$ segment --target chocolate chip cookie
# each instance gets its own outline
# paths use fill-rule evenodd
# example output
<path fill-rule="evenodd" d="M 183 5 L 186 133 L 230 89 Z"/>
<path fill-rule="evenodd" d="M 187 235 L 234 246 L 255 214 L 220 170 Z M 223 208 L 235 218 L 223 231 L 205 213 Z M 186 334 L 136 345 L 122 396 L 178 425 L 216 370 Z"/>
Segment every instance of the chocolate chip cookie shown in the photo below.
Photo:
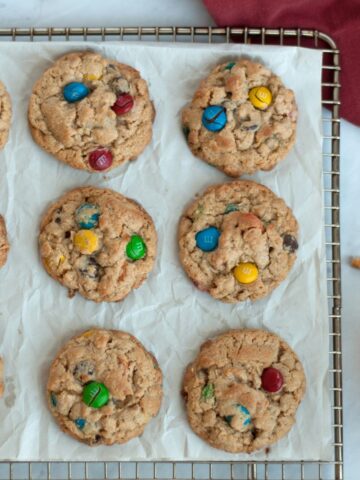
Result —
<path fill-rule="evenodd" d="M 107 171 L 137 157 L 151 141 L 155 111 L 149 96 L 147 84 L 141 77 L 138 71 L 131 67 L 103 57 L 93 52 L 86 51 L 66 54 L 57 60 L 42 76 L 35 84 L 30 100 L 28 117 L 31 131 L 34 139 L 40 146 L 60 160 L 75 168 L 87 170 L 91 172 Z"/>
<path fill-rule="evenodd" d="M 10 96 L 6 90 L 4 85 L 0 80 L 0 151 L 4 147 L 7 141 L 10 127 L 12 111 Z"/>
<path fill-rule="evenodd" d="M 40 255 L 46 271 L 55 279 L 68 288 L 71 296 L 78 292 L 86 298 L 98 302 L 107 302 L 120 301 L 134 289 L 139 287 L 146 278 L 153 267 L 156 255 L 157 237 L 152 219 L 138 203 L 112 190 L 92 187 L 82 187 L 70 191 L 64 195 L 47 210 L 41 222 L 39 239 Z"/>
<path fill-rule="evenodd" d="M 4 218 L 0 215 L 0 269 L 6 263 L 9 250 L 9 246 Z"/>
<path fill-rule="evenodd" d="M 187 138 L 188 144 L 194 155 L 223 171 L 228 175 L 237 177 L 243 174 L 251 174 L 259 170 L 271 170 L 279 161 L 285 157 L 295 142 L 297 115 L 297 108 L 293 91 L 285 87 L 280 78 L 263 65 L 246 59 L 241 59 L 235 62 L 224 63 L 215 67 L 207 78 L 203 80 L 194 95 L 192 102 L 183 109 L 182 116 L 183 130 Z"/>
<path fill-rule="evenodd" d="M 180 259 L 187 274 L 198 288 L 209 293 L 216 299 L 226 302 L 233 303 L 248 299 L 256 300 L 266 296 L 285 279 L 296 258 L 298 226 L 290 208 L 268 188 L 255 182 L 238 180 L 234 182 L 211 186 L 202 194 L 198 196 L 185 211 L 180 220 L 178 233 L 180 254 Z"/>
<path fill-rule="evenodd" d="M 194 432 L 212 446 L 233 453 L 250 452 L 267 447 L 286 435 L 294 424 L 296 411 L 304 395 L 306 382 L 303 368 L 297 356 L 291 349 L 288 344 L 276 335 L 262 330 L 231 330 L 203 344 L 197 357 L 187 368 L 183 382 L 183 391 L 189 423 Z"/>
<path fill-rule="evenodd" d="M 124 443 L 142 434 L 149 421 L 158 414 L 162 399 L 162 373 L 154 356 L 146 350 L 136 338 L 129 334 L 121 331 L 93 329 L 72 338 L 60 351 L 51 365 L 47 387 L 47 394 L 49 409 L 62 430 L 76 439 L 90 445 Z"/>

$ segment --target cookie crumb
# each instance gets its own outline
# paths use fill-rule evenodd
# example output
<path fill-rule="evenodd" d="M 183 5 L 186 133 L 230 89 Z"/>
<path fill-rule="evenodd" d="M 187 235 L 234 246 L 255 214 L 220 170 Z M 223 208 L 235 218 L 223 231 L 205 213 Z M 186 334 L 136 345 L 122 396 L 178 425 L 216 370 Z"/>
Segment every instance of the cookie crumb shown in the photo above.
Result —
<path fill-rule="evenodd" d="M 360 257 L 353 257 L 351 261 L 351 266 L 355 268 L 360 269 Z"/>

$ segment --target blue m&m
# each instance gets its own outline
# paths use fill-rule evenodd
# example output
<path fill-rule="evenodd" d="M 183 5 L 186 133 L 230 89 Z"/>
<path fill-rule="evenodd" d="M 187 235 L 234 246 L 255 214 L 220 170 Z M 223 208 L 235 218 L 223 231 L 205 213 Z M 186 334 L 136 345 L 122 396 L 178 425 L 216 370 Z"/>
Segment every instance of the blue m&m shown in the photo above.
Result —
<path fill-rule="evenodd" d="M 204 110 L 202 117 L 202 123 L 205 128 L 210 131 L 215 132 L 221 131 L 225 127 L 227 120 L 226 110 L 223 106 L 219 105 L 215 105 L 209 106 Z"/>
<path fill-rule="evenodd" d="M 210 252 L 216 249 L 218 245 L 219 238 L 221 233 L 216 227 L 212 226 L 198 232 L 195 237 L 196 242 L 196 246 L 200 249 L 205 252 Z"/>
<path fill-rule="evenodd" d="M 75 215 L 76 221 L 78 225 L 82 229 L 90 229 L 95 228 L 98 224 L 99 219 L 100 215 L 99 209 L 96 205 L 88 203 L 84 203 L 77 209 Z"/>
<path fill-rule="evenodd" d="M 225 416 L 225 420 L 230 426 L 244 428 L 242 427 L 247 427 L 251 422 L 251 417 L 250 413 L 246 407 L 240 404 L 236 404 L 235 409 L 237 410 L 236 411 L 235 415 L 229 415 Z M 235 419 L 236 417 L 237 422 L 232 425 L 232 424 Z"/>
<path fill-rule="evenodd" d="M 225 66 L 225 70 L 230 70 L 234 67 L 236 63 L 234 62 L 230 62 Z"/>
<path fill-rule="evenodd" d="M 90 91 L 88 87 L 83 83 L 79 82 L 71 82 L 64 87 L 63 91 L 63 95 L 66 101 L 70 103 L 73 103 L 79 101 L 83 99 L 88 95 Z"/>
<path fill-rule="evenodd" d="M 86 423 L 86 420 L 82 418 L 77 418 L 74 422 L 77 427 L 81 430 L 85 427 Z"/>

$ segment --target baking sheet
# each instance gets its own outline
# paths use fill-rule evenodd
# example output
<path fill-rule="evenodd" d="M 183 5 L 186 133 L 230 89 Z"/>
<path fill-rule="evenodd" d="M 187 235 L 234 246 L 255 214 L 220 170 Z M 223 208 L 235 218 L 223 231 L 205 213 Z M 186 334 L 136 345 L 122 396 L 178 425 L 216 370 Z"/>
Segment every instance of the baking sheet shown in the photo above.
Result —
<path fill-rule="evenodd" d="M 231 45 L 198 45 L 122 43 L 4 43 L 0 47 L 1 78 L 11 93 L 14 112 L 10 140 L 0 155 L 0 212 L 5 214 L 12 248 L 7 265 L 0 271 L 0 353 L 5 357 L 6 379 L 6 395 L 0 402 L 0 458 L 4 460 L 174 460 L 328 460 L 332 458 L 328 374 L 328 330 L 323 222 L 321 135 L 321 52 L 304 48 Z M 263 62 L 281 76 L 286 85 L 295 90 L 300 112 L 296 145 L 287 158 L 272 172 L 256 174 L 250 177 L 268 186 L 291 206 L 300 224 L 300 247 L 297 262 L 287 278 L 268 298 L 252 304 L 226 305 L 195 289 L 184 273 L 178 260 L 176 239 L 177 223 L 182 211 L 195 194 L 211 184 L 230 180 L 220 172 L 193 157 L 184 140 L 180 126 L 180 110 L 189 101 L 200 80 L 217 62 L 230 61 L 242 54 Z M 287 437 L 272 446 L 267 454 L 263 451 L 250 455 L 227 454 L 208 446 L 189 429 L 179 390 L 184 367 L 194 358 L 201 343 L 207 338 L 231 328 L 266 328 L 280 335 L 296 350 L 304 365 L 308 383 L 307 393 L 297 415 L 297 422 Z M 27 103 L 33 84 L 54 59 L 64 52 L 91 49 L 137 68 L 148 82 L 157 113 L 153 141 L 137 161 L 104 175 L 77 171 L 57 161 L 43 151 L 32 141 L 27 124 Z M 164 400 L 159 415 L 147 427 L 142 437 L 120 446 L 90 448 L 79 443 L 60 432 L 47 409 L 44 389 L 50 362 L 62 344 L 79 331 L 94 326 L 123 329 L 134 334 L 156 355 L 164 374 Z M 37 236 L 40 216 L 50 203 L 69 189 L 87 184 L 109 187 L 141 202 L 154 219 L 159 237 L 159 251 L 155 269 L 146 283 L 121 303 L 97 305 L 78 296 L 69 300 L 66 290 L 48 276 L 40 265 L 37 249 Z"/>

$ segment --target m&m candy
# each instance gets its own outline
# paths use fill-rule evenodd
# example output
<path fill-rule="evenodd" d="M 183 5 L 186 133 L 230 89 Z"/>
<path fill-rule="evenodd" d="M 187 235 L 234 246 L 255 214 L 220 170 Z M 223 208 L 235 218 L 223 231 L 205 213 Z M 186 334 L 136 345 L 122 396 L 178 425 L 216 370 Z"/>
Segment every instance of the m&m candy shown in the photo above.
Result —
<path fill-rule="evenodd" d="M 236 279 L 239 283 L 245 284 L 249 284 L 254 282 L 258 278 L 258 274 L 259 274 L 257 266 L 255 264 L 248 262 L 244 263 L 241 263 L 234 268 L 233 273 Z"/>
<path fill-rule="evenodd" d="M 85 427 L 86 421 L 85 419 L 81 418 L 77 418 L 74 422 L 77 427 L 81 430 Z"/>
<path fill-rule="evenodd" d="M 92 73 L 85 73 L 83 76 L 83 80 L 86 81 L 95 81 L 100 80 L 102 76 L 101 74 L 99 75 Z"/>
<path fill-rule="evenodd" d="M 281 390 L 284 382 L 283 377 L 281 373 L 278 369 L 271 367 L 265 369 L 262 373 L 261 380 L 261 385 L 264 390 L 271 393 L 275 393 Z"/>
<path fill-rule="evenodd" d="M 270 90 L 266 87 L 264 86 L 258 86 L 260 87 L 255 87 L 250 90 L 249 95 L 249 99 L 253 106 L 258 109 L 261 110 L 266 110 L 271 103 L 272 99 L 272 94 Z"/>
<path fill-rule="evenodd" d="M 75 218 L 77 223 L 81 229 L 90 229 L 95 228 L 98 224 L 99 219 L 100 215 L 99 209 L 96 205 L 88 203 L 84 203 L 78 208 L 75 213 Z"/>
<path fill-rule="evenodd" d="M 204 111 L 202 117 L 202 123 L 205 128 L 210 131 L 215 132 L 221 131 L 226 125 L 227 121 L 226 109 L 222 106 L 218 105 L 214 105 L 212 106 L 208 106 Z"/>
<path fill-rule="evenodd" d="M 221 233 L 216 227 L 212 226 L 198 232 L 195 237 L 196 242 L 196 246 L 200 249 L 205 252 L 210 252 L 216 249 L 218 245 L 219 238 Z"/>
<path fill-rule="evenodd" d="M 93 231 L 84 229 L 78 231 L 75 235 L 73 241 L 75 247 L 81 254 L 89 255 L 98 250 L 99 246 L 99 239 L 97 235 Z"/>
<path fill-rule="evenodd" d="M 83 83 L 79 82 L 72 82 L 68 84 L 63 88 L 63 95 L 64 97 L 67 102 L 72 103 L 79 101 L 83 99 L 88 95 L 90 91 L 88 87 Z"/>
<path fill-rule="evenodd" d="M 82 398 L 84 403 L 89 406 L 93 408 L 100 408 L 104 406 L 108 403 L 109 399 L 109 391 L 106 386 L 102 383 L 94 381 L 85 385 L 82 394 Z"/>
<path fill-rule="evenodd" d="M 146 255 L 147 249 L 146 245 L 144 241 L 141 236 L 137 235 L 133 235 L 128 243 L 126 247 L 126 253 L 128 257 L 132 260 L 136 261 L 142 258 Z"/>
<path fill-rule="evenodd" d="M 228 415 L 224 417 L 226 422 L 231 426 L 237 430 L 242 430 L 243 428 L 248 426 L 251 422 L 251 417 L 250 413 L 246 407 L 240 404 L 236 404 L 235 408 L 235 412 L 234 415 Z"/>
<path fill-rule="evenodd" d="M 118 116 L 123 115 L 127 113 L 132 109 L 134 105 L 134 100 L 133 98 L 130 94 L 124 93 L 117 97 L 116 101 L 112 107 L 111 106 L 112 109 Z"/>
<path fill-rule="evenodd" d="M 102 171 L 107 169 L 110 168 L 113 162 L 113 158 L 112 154 L 110 150 L 103 148 L 101 148 L 94 151 L 89 154 L 89 164 L 91 168 L 98 171 Z"/>
<path fill-rule="evenodd" d="M 236 63 L 234 62 L 230 62 L 225 66 L 225 70 L 230 70 L 234 67 Z"/>

